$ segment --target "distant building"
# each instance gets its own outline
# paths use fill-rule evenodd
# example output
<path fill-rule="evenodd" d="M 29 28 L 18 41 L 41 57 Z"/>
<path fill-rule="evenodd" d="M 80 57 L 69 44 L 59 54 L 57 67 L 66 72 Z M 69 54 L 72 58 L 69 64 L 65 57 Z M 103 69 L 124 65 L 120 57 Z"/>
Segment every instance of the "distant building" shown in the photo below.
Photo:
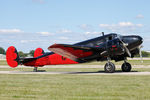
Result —
<path fill-rule="evenodd" d="M 6 55 L 0 54 L 0 59 L 6 59 Z"/>

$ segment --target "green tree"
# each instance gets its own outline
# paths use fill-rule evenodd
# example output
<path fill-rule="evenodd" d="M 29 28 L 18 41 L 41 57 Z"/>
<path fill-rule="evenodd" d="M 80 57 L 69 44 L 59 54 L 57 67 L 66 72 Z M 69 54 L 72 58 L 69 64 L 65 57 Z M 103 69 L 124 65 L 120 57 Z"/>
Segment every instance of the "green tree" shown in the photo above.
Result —
<path fill-rule="evenodd" d="M 150 53 L 145 51 L 142 51 L 142 56 L 145 57 L 150 57 Z"/>
<path fill-rule="evenodd" d="M 0 48 L 0 54 L 6 54 L 5 50 L 1 47 Z"/>
<path fill-rule="evenodd" d="M 150 57 L 150 53 L 145 51 L 142 51 L 142 56 L 145 57 Z M 138 54 L 134 57 L 140 57 L 140 55 Z"/>
<path fill-rule="evenodd" d="M 34 54 L 35 50 L 30 50 L 29 54 L 32 56 L 34 56 Z"/>
<path fill-rule="evenodd" d="M 18 54 L 20 57 L 27 57 L 28 54 L 24 53 L 21 51 L 19 51 Z"/>

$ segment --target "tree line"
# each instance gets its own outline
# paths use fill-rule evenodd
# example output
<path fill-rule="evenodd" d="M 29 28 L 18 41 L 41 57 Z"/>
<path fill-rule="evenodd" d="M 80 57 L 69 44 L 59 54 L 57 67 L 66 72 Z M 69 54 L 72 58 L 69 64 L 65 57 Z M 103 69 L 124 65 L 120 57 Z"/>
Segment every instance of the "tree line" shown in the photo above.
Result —
<path fill-rule="evenodd" d="M 31 56 L 33 57 L 34 55 L 34 51 L 36 50 L 30 50 L 29 53 L 24 53 L 23 51 L 19 51 L 18 53 L 20 57 L 24 57 Z M 145 57 L 150 57 L 150 53 L 145 51 L 142 51 L 142 56 Z M 0 54 L 4 54 L 5 56 L 6 52 L 5 49 L 1 47 L 0 48 Z M 136 57 L 140 57 L 139 53 L 138 55 L 134 56 Z"/>
<path fill-rule="evenodd" d="M 24 53 L 23 51 L 19 51 L 18 54 L 20 57 L 24 57 L 31 56 L 33 57 L 34 55 L 34 51 L 36 50 L 30 50 L 29 53 Z M 2 54 L 6 55 L 6 52 L 4 48 L 0 47 L 0 54 Z"/>

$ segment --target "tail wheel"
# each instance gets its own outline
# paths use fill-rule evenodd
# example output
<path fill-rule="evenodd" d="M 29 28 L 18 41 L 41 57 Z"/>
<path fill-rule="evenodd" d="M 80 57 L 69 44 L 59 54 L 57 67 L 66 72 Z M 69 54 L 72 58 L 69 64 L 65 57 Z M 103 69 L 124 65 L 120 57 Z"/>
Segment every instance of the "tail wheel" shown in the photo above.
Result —
<path fill-rule="evenodd" d="M 115 65 L 113 63 L 109 62 L 107 63 L 106 63 L 104 68 L 105 72 L 110 73 L 116 72 L 115 71 Z"/>
<path fill-rule="evenodd" d="M 123 72 L 130 72 L 132 68 L 131 64 L 126 62 L 124 63 L 123 63 L 121 68 Z"/>

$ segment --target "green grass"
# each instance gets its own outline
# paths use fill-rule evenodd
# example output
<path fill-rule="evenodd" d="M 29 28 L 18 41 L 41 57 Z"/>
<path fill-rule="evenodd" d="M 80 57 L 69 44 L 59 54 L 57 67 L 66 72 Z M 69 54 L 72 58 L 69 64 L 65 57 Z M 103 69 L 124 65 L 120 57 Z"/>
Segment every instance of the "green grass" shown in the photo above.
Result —
<path fill-rule="evenodd" d="M 0 74 L 0 100 L 24 100 L 28 99 L 29 100 L 62 100 L 150 100 L 150 76 L 148 75 L 94 75 L 79 75 L 71 74 L 51 75 L 37 75 L 39 74 L 34 75 L 30 74 L 31 75 L 27 75 L 17 74 L 19 75 L 11 74 Z M 52 68 L 48 67 L 50 68 L 39 68 L 39 70 L 44 70 L 52 72 L 53 71 L 60 72 L 58 71 L 67 72 L 96 72 L 100 70 L 102 71 L 105 69 L 101 68 Z M 0 68 L 0 71 L 31 71 L 34 69 L 32 68 Z M 150 68 L 133 68 L 132 71 L 137 71 L 141 72 L 149 71 L 150 73 Z M 91 63 L 87 63 L 83 65 L 89 64 L 98 65 L 104 65 L 105 63 L 106 62 L 99 63 L 101 62 L 93 62 Z M 135 65 L 141 65 L 140 61 L 133 60 L 135 61 L 128 61 L 131 63 Z M 149 60 L 145 61 L 144 60 L 144 65 L 150 65 L 150 61 Z M 0 65 L 7 65 L 5 61 L 0 60 Z M 114 63 L 120 65 L 123 63 L 121 62 L 117 63 Z M 117 68 L 117 70 L 122 70 L 119 68 Z"/>
<path fill-rule="evenodd" d="M 0 60 L 0 65 L 7 65 L 7 64 L 6 60 Z"/>
<path fill-rule="evenodd" d="M 50 68 L 38 68 L 38 70 L 45 70 L 47 72 L 93 72 L 104 71 L 104 68 L 52 68 L 48 67 Z M 0 68 L 0 71 L 33 71 L 33 68 Z M 146 72 L 150 72 L 150 68 L 135 68 L 133 67 L 131 71 Z M 121 71 L 121 68 L 116 68 L 116 71 Z"/>
<path fill-rule="evenodd" d="M 91 75 L 93 76 L 87 75 L 11 75 L 1 74 L 0 77 L 0 100 L 22 100 L 26 99 L 33 100 L 81 100 L 149 100 L 150 98 L 150 77 L 148 76 L 123 76 L 115 75 L 111 76 L 103 75 Z"/>

